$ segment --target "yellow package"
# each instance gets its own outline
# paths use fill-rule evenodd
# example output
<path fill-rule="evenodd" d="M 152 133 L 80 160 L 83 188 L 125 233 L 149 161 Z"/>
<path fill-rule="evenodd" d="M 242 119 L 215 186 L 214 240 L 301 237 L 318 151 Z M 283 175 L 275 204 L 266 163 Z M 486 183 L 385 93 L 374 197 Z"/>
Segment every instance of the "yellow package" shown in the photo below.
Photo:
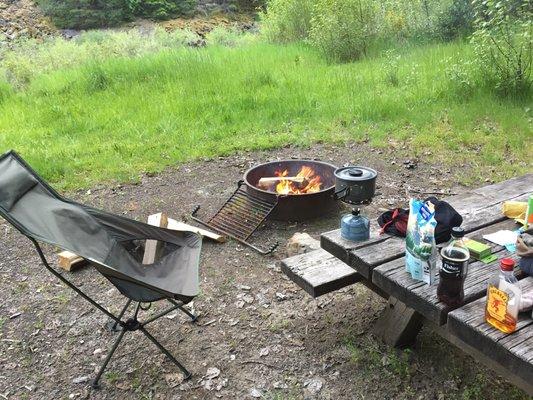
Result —
<path fill-rule="evenodd" d="M 502 206 L 503 210 L 503 213 L 506 217 L 515 219 L 518 222 L 523 222 L 525 218 L 526 209 L 527 209 L 527 202 L 511 201 L 505 201 Z"/>

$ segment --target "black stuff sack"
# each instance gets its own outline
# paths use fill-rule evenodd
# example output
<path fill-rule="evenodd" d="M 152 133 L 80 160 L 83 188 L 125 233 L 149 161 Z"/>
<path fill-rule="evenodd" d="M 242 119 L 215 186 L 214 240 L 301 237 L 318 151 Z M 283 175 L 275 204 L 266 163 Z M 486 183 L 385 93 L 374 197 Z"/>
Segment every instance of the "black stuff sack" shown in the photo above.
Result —
<path fill-rule="evenodd" d="M 439 244 L 449 241 L 451 237 L 452 228 L 460 226 L 463 221 L 462 217 L 448 202 L 439 200 L 435 197 L 428 197 L 424 202 L 431 202 L 435 208 L 435 213 L 434 217 L 437 223 L 434 234 L 436 243 Z"/>

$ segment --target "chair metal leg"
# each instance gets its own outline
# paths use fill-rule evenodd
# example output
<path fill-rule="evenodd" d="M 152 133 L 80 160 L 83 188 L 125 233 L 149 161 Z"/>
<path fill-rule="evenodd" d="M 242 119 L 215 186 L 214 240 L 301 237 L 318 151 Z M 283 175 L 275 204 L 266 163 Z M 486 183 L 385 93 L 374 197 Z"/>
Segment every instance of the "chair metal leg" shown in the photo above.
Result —
<path fill-rule="evenodd" d="M 118 325 L 119 325 L 118 321 L 109 321 L 108 325 L 107 323 L 107 327 L 110 331 L 115 332 L 117 332 L 124 329 L 121 327 L 119 330 Z M 132 301 L 133 300 L 129 299 L 128 300 L 122 310 L 118 316 L 118 320 L 122 320 L 122 318 L 127 310 Z"/>
<path fill-rule="evenodd" d="M 178 303 L 173 300 L 169 299 L 167 300 L 172 304 L 176 306 L 184 313 L 189 316 L 194 323 L 198 321 L 198 317 L 189 311 L 182 305 L 178 305 Z"/>
<path fill-rule="evenodd" d="M 185 375 L 184 380 L 187 380 L 191 378 L 192 374 L 180 363 L 175 359 L 173 355 L 156 340 L 145 328 L 141 326 L 139 329 L 144 335 L 158 347 L 160 351 L 168 357 L 184 374 Z"/>
<path fill-rule="evenodd" d="M 96 376 L 94 380 L 92 381 L 91 385 L 93 389 L 97 389 L 100 388 L 99 381 L 106 368 L 112 357 L 117 348 L 126 332 L 126 330 L 121 330 L 119 335 L 113 346 L 109 352 L 104 362 Z"/>

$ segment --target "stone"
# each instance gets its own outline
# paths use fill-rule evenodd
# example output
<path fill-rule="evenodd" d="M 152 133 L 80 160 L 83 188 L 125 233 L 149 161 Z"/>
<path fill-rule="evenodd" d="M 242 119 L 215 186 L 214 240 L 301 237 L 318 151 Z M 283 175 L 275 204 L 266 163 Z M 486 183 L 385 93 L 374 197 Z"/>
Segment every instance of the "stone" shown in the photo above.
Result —
<path fill-rule="evenodd" d="M 320 392 L 324 384 L 324 380 L 321 378 L 312 378 L 304 382 L 304 386 L 309 393 L 311 395 L 315 395 L 319 392 Z"/>

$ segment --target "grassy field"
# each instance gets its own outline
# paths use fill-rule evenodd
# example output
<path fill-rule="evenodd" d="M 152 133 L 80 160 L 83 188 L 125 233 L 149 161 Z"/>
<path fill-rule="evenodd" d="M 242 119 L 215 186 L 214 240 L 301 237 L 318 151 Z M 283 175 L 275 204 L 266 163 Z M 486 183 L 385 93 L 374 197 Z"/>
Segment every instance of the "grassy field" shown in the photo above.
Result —
<path fill-rule="evenodd" d="M 467 163 L 465 179 L 476 179 L 491 166 L 495 167 L 492 178 L 501 178 L 531 170 L 531 148 L 533 142 L 531 101 L 498 98 L 455 71 L 453 65 L 470 58 L 471 47 L 463 43 L 406 46 L 393 55 L 384 54 L 351 64 L 329 64 L 313 51 L 302 45 L 277 46 L 258 42 L 233 48 L 213 46 L 201 49 L 184 48 L 135 58 L 115 58 L 44 73 L 33 77 L 24 89 L 12 90 L 0 82 L 0 151 L 16 149 L 48 179 L 58 187 L 68 189 L 89 187 L 97 182 L 136 180 L 141 172 L 154 172 L 174 163 L 193 159 L 227 154 L 241 150 L 273 148 L 287 144 L 308 145 L 318 141 L 329 142 L 368 140 L 376 146 L 387 146 L 391 140 L 407 144 L 406 155 L 450 163 L 455 166 Z"/>

